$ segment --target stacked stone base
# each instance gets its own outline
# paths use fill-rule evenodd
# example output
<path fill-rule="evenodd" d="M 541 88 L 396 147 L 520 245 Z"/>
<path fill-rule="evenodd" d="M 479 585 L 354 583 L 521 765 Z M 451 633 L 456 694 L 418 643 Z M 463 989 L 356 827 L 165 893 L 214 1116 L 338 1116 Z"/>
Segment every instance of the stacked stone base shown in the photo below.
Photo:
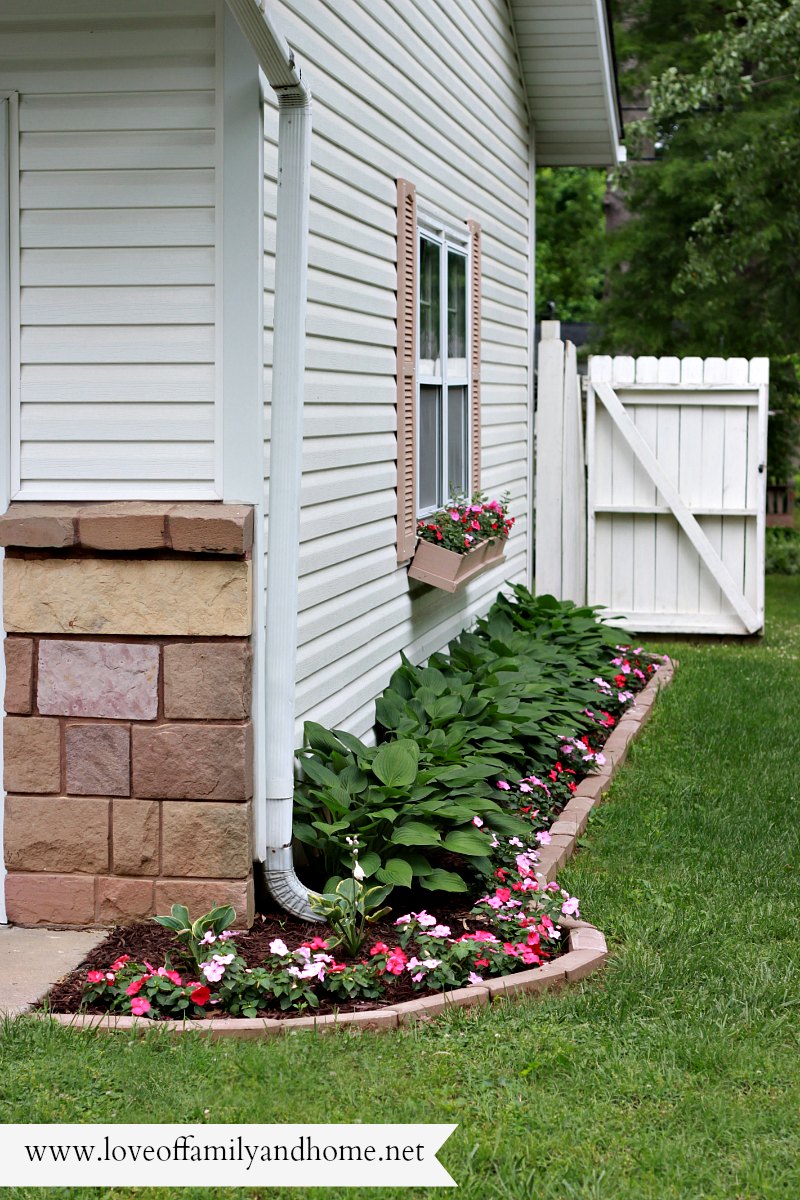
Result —
<path fill-rule="evenodd" d="M 187 903 L 194 916 L 217 902 L 234 904 L 240 924 L 251 924 L 253 914 L 250 552 L 252 545 L 252 511 L 244 506 L 127 504 L 70 506 L 15 504 L 0 521 L 0 542 L 9 547 L 4 567 L 6 685 L 4 743 L 6 907 L 12 923 L 77 926 L 130 921 L 167 911 L 173 902 Z"/>

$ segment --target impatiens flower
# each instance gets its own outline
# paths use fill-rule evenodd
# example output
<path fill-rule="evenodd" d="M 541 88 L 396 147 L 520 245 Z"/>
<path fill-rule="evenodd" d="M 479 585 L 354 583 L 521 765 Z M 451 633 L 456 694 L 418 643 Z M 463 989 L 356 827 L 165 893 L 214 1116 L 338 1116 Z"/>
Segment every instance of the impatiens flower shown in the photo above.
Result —
<path fill-rule="evenodd" d="M 518 872 L 523 876 L 530 874 L 532 867 L 532 861 L 524 854 L 520 854 L 516 856 L 516 864 Z"/>
<path fill-rule="evenodd" d="M 503 903 L 507 902 L 510 898 L 510 889 L 507 887 L 498 887 L 495 891 L 495 896 Z"/>
<path fill-rule="evenodd" d="M 121 969 L 123 965 L 130 961 L 130 956 L 126 955 L 122 955 L 110 965 L 110 970 L 115 972 Z"/>
<path fill-rule="evenodd" d="M 373 957 L 379 954 L 388 954 L 389 948 L 387 944 L 379 941 L 374 944 L 370 951 L 370 956 Z"/>
<path fill-rule="evenodd" d="M 394 922 L 395 925 L 407 925 L 411 920 L 411 914 L 406 914 L 402 916 L 397 918 Z"/>
<path fill-rule="evenodd" d="M 387 959 L 386 966 L 386 970 L 390 973 L 396 975 L 401 975 L 407 961 L 407 957 L 399 947 L 395 947 Z"/>
<path fill-rule="evenodd" d="M 552 839 L 550 833 L 547 831 L 538 831 L 535 836 L 540 845 L 546 845 L 551 843 Z"/>
<path fill-rule="evenodd" d="M 468 976 L 468 982 L 473 985 L 481 984 L 483 981 L 482 977 L 475 972 L 471 971 Z"/>
<path fill-rule="evenodd" d="M 510 784 L 503 780 L 497 781 L 496 787 L 501 790 L 506 791 L 511 790 Z"/>
<path fill-rule="evenodd" d="M 436 925 L 431 931 L 431 936 L 443 938 L 450 937 L 451 929 L 448 925 Z"/>
<path fill-rule="evenodd" d="M 564 916 L 568 916 L 579 915 L 579 903 L 578 899 L 574 897 L 571 897 L 563 902 L 561 910 Z"/>
<path fill-rule="evenodd" d="M 284 941 L 279 938 L 275 938 L 270 944 L 270 952 L 274 955 L 284 956 L 289 953 L 288 948 Z"/>
<path fill-rule="evenodd" d="M 138 1016 L 145 1015 L 151 1008 L 149 1001 L 143 997 L 134 997 L 131 1002 L 131 1011 L 133 1015 Z"/>
<path fill-rule="evenodd" d="M 144 983 L 149 977 L 148 975 L 144 975 L 139 978 L 131 982 L 126 989 L 126 995 L 133 997 L 137 995 Z"/>
<path fill-rule="evenodd" d="M 310 942 L 306 943 L 307 947 L 312 951 L 325 950 L 328 948 L 328 941 L 316 935 Z"/>
<path fill-rule="evenodd" d="M 113 983 L 116 977 L 114 972 L 109 970 L 105 974 L 105 978 L 109 983 Z"/>
<path fill-rule="evenodd" d="M 208 930 L 203 937 L 200 942 L 201 945 L 209 945 L 215 943 L 217 939 L 215 935 L 212 930 Z"/>
<path fill-rule="evenodd" d="M 164 967 L 160 967 L 157 972 L 158 977 L 165 977 L 175 984 L 179 986 L 182 984 L 181 975 L 176 971 L 168 970 Z"/>
<path fill-rule="evenodd" d="M 223 977 L 225 970 L 225 964 L 212 960 L 202 964 L 200 968 L 206 978 L 210 982 L 218 982 Z"/>
<path fill-rule="evenodd" d="M 211 994 L 209 988 L 203 985 L 198 985 L 189 994 L 189 998 L 197 1005 L 202 1007 L 209 1001 Z"/>
<path fill-rule="evenodd" d="M 429 958 L 422 960 L 422 965 L 431 970 L 435 969 L 441 965 L 441 960 L 437 960 L 433 958 Z"/>
<path fill-rule="evenodd" d="M 87 974 L 87 980 L 91 983 L 98 983 L 104 981 L 104 973 L 99 970 L 90 970 Z"/>
<path fill-rule="evenodd" d="M 522 782 L 518 786 L 518 790 L 523 793 L 531 793 L 533 788 L 527 783 Z"/>
<path fill-rule="evenodd" d="M 517 847 L 521 849 L 523 845 L 522 841 L 517 837 L 513 837 L 508 840 L 508 845 Z"/>
<path fill-rule="evenodd" d="M 453 509 L 448 512 L 452 520 L 456 521 L 456 522 L 460 520 L 460 515 L 457 509 Z"/>
<path fill-rule="evenodd" d="M 476 815 L 472 818 L 473 825 L 479 828 L 483 826 L 484 822 L 480 816 Z"/>
<path fill-rule="evenodd" d="M 434 926 L 437 924 L 436 918 L 432 916 L 424 910 L 418 913 L 414 914 L 420 926 L 424 928 Z"/>

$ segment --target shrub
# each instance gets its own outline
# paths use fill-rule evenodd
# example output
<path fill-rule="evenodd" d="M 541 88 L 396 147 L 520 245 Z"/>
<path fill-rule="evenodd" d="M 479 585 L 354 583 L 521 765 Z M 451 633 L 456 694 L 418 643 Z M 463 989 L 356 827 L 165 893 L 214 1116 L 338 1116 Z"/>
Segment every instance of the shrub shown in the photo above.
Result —
<path fill-rule="evenodd" d="M 771 527 L 766 529 L 765 569 L 767 574 L 795 575 L 800 574 L 800 531 L 789 528 Z"/>

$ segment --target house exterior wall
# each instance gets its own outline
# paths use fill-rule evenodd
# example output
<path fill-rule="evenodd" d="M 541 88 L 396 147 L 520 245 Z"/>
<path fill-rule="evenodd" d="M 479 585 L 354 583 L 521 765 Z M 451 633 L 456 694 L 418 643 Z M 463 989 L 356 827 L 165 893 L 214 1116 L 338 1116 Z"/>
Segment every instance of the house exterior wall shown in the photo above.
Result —
<path fill-rule="evenodd" d="M 34 0 L 0 0 L 0 93 L 15 93 L 10 194 L 12 222 L 11 496 L 24 499 L 211 498 L 219 494 L 219 456 L 215 452 L 217 323 L 217 242 L 218 7 L 213 0 Z"/>
<path fill-rule="evenodd" d="M 477 612 L 485 611 L 504 579 L 527 580 L 529 567 L 530 458 L 528 309 L 532 275 L 529 216 L 530 176 L 528 118 L 505 0 L 372 5 L 365 0 L 279 0 L 273 10 L 313 91 L 312 181 L 297 701 L 298 739 L 305 718 L 367 734 L 374 722 L 374 701 L 404 652 L 417 661 L 444 647 Z M 508 490 L 516 522 L 504 565 L 482 575 L 454 596 L 413 582 L 396 560 L 396 179 L 401 176 L 416 184 L 419 211 L 432 210 L 456 226 L 472 218 L 482 226 L 482 487 L 494 497 Z M 265 116 L 265 337 L 267 429 L 275 227 L 277 113 L 269 104 Z"/>

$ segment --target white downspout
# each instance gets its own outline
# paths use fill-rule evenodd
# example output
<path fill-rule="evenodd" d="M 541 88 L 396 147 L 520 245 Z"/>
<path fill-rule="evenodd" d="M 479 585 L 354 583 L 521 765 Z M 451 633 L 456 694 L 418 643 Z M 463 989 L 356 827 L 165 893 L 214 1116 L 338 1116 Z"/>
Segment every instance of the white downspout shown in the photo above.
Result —
<path fill-rule="evenodd" d="M 292 823 L 294 784 L 295 694 L 302 459 L 305 328 L 306 317 L 311 124 L 311 94 L 295 64 L 294 55 L 258 0 L 227 0 L 230 8 L 249 40 L 268 81 L 278 97 L 279 113 L 275 286 L 270 447 L 270 470 L 266 586 L 265 686 L 266 770 L 264 876 L 269 892 L 287 911 L 301 918 L 316 919 L 308 902 L 308 891 L 295 874 L 292 851 Z"/>

